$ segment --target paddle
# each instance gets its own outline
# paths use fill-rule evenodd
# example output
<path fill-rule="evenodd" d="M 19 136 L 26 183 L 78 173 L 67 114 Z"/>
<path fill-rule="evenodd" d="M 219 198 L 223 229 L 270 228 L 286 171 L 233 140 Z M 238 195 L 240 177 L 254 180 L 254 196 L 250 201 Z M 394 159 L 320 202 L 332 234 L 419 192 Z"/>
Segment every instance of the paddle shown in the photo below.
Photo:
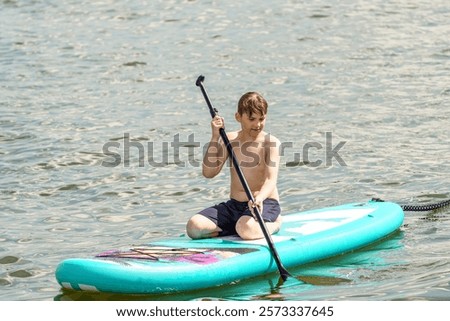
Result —
<path fill-rule="evenodd" d="M 270 234 L 268 231 L 260 212 L 258 208 L 254 207 L 254 213 L 256 218 L 260 226 L 265 238 L 267 242 L 272 255 L 276 263 L 282 279 L 286 281 L 287 277 L 291 275 L 284 267 L 280 259 Z M 224 128 L 220 128 L 220 134 L 223 141 L 225 145 L 232 160 L 232 162 L 240 181 L 249 200 L 253 202 L 255 201 L 250 189 L 240 167 L 235 155 L 231 144 L 227 136 Z M 196 81 L 196 85 L 199 86 L 205 99 L 212 117 L 213 118 L 215 117 L 218 111 L 212 105 L 205 88 L 203 84 L 205 77 L 200 75 Z"/>

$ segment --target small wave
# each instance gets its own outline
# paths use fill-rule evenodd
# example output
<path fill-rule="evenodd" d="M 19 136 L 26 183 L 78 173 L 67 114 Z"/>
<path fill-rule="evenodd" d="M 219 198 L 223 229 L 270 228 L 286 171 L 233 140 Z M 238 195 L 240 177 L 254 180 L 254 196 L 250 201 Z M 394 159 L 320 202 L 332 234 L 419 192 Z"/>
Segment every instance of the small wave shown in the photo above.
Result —
<path fill-rule="evenodd" d="M 123 66 L 130 67 L 134 67 L 147 65 L 147 63 L 145 62 L 135 61 L 131 61 L 133 62 L 127 62 L 123 64 Z"/>
<path fill-rule="evenodd" d="M 7 256 L 0 258 L 0 264 L 11 264 L 15 263 L 19 261 L 19 258 L 14 256 Z"/>
<path fill-rule="evenodd" d="M 32 276 L 34 275 L 30 272 L 26 270 L 19 270 L 15 271 L 8 273 L 9 276 L 19 278 L 27 278 Z"/>

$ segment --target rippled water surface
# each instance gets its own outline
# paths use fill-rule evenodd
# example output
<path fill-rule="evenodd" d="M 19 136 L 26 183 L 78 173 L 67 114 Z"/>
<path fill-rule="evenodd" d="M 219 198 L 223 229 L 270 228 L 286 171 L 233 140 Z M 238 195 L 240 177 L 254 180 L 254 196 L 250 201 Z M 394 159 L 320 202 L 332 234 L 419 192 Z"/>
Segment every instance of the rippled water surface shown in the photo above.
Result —
<path fill-rule="evenodd" d="M 228 196 L 228 177 L 226 173 L 206 182 L 198 166 L 204 144 L 209 140 L 209 113 L 194 80 L 203 73 L 210 97 L 226 120 L 228 130 L 237 128 L 233 117 L 239 96 L 249 90 L 259 91 L 269 100 L 268 130 L 285 144 L 279 181 L 283 210 L 287 213 L 379 197 L 402 204 L 431 204 L 450 198 L 449 140 L 450 90 L 450 4 L 445 0 L 379 1 L 149 1 L 64 1 L 0 0 L 0 300 L 109 299 L 117 298 L 62 292 L 54 277 L 55 266 L 63 259 L 76 256 L 89 256 L 112 247 L 141 243 L 182 234 L 186 220 L 196 211 Z M 303 300 L 450 300 L 450 213 L 448 208 L 432 212 L 407 212 L 402 228 L 388 239 L 360 251 L 291 271 L 300 274 L 323 272 L 351 280 L 331 286 L 314 286 L 288 282 L 275 292 L 270 290 L 276 274 L 215 289 L 175 296 L 138 298 L 198 300 L 206 298 L 250 300 L 270 299 Z M 304 158 L 303 146 L 314 146 Z M 333 147 L 338 154 L 331 158 Z"/>

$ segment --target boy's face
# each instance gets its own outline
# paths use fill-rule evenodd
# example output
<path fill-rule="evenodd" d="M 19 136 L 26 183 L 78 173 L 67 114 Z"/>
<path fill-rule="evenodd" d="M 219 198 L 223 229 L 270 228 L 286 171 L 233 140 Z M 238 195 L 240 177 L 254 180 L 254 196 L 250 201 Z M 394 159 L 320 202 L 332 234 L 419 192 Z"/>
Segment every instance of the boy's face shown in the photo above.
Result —
<path fill-rule="evenodd" d="M 258 113 L 254 113 L 251 115 L 246 114 L 248 113 L 243 113 L 242 115 L 238 113 L 236 113 L 236 120 L 241 124 L 241 128 L 244 132 L 249 134 L 252 136 L 257 136 L 264 128 L 266 119 L 266 115 L 265 114 L 263 115 Z"/>

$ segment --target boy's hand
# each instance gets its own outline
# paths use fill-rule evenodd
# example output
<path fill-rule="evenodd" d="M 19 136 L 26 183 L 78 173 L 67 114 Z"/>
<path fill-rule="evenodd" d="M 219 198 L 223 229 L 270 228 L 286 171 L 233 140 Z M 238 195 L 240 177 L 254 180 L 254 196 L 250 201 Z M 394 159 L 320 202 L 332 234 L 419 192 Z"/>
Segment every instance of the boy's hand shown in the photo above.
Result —
<path fill-rule="evenodd" d="M 256 216 L 254 212 L 254 208 L 257 207 L 262 217 L 263 209 L 263 200 L 260 200 L 257 196 L 252 203 L 251 199 L 248 204 L 250 210 L 254 218 L 256 219 Z"/>
<path fill-rule="evenodd" d="M 224 118 L 218 115 L 217 115 L 212 119 L 211 124 L 212 132 L 214 137 L 219 137 L 220 135 L 220 131 L 219 133 L 220 128 L 224 128 Z"/>

